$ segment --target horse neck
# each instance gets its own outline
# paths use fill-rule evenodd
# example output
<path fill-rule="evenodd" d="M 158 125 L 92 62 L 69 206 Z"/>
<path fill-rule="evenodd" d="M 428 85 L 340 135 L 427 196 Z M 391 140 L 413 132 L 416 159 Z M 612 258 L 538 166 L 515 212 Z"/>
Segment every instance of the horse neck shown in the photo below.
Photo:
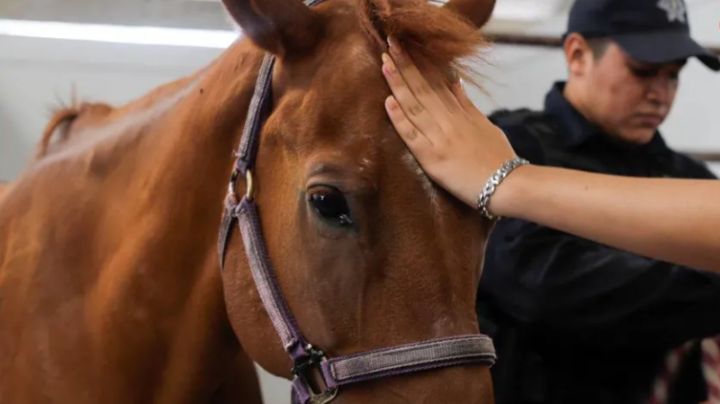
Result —
<path fill-rule="evenodd" d="M 212 65 L 197 75 L 160 89 L 137 101 L 114 111 L 87 136 L 88 142 L 49 157 L 40 164 L 52 165 L 54 160 L 72 160 L 73 172 L 81 176 L 93 194 L 92 207 L 103 211 L 96 223 L 96 237 L 84 247 L 94 256 L 85 269 L 71 269 L 91 280 L 85 303 L 88 324 L 93 328 L 94 340 L 104 349 L 97 354 L 120 371 L 126 370 L 118 380 L 129 378 L 147 387 L 134 390 L 151 394 L 161 402 L 178 402 L 188 398 L 204 385 L 221 380 L 240 349 L 227 319 L 217 257 L 215 248 L 228 178 L 233 164 L 233 148 L 237 145 L 252 91 L 254 77 L 252 66 L 260 58 L 243 44 L 234 46 Z M 202 376 L 191 371 L 199 368 L 206 370 Z M 88 209 L 77 205 L 72 210 Z"/>
<path fill-rule="evenodd" d="M 14 397 L 16 402 L 41 402 L 52 396 L 54 402 L 76 402 L 81 391 L 89 402 L 209 402 L 213 392 L 231 374 L 253 374 L 249 361 L 238 360 L 241 351 L 227 318 L 215 247 L 226 184 L 250 96 L 259 54 L 249 51 L 249 44 L 234 45 L 223 57 L 199 74 L 165 87 L 127 106 L 111 111 L 72 143 L 35 162 L 0 198 L 0 322 L 10 325 L 0 338 L 0 397 Z M 43 348 L 52 334 L 52 358 Z"/>
<path fill-rule="evenodd" d="M 130 254 L 134 261 L 165 270 L 153 270 L 153 282 L 177 286 L 177 300 L 181 300 L 210 272 L 215 298 L 222 298 L 217 258 L 215 249 L 228 179 L 234 162 L 233 151 L 237 146 L 252 92 L 260 57 L 246 41 L 232 47 L 213 64 L 195 76 L 155 92 L 112 113 L 108 119 L 126 131 L 114 142 L 109 142 L 107 148 L 113 160 L 102 163 L 113 167 L 109 182 L 111 188 L 115 182 L 122 192 L 114 194 L 110 205 L 121 206 L 121 219 L 114 224 L 128 229 L 114 234 L 135 234 L 135 243 Z M 142 271 L 130 270 L 124 272 L 131 284 L 147 277 Z M 114 148 L 125 148 L 122 153 L 115 152 Z"/>
<path fill-rule="evenodd" d="M 260 56 L 245 42 L 234 46 L 213 64 L 196 75 L 161 89 L 112 113 L 109 119 L 131 129 L 125 132 L 118 143 L 110 143 L 113 161 L 105 164 L 124 166 L 118 170 L 127 188 L 137 192 L 126 192 L 126 208 L 140 213 L 152 212 L 162 233 L 169 236 L 168 242 L 192 239 L 196 247 L 199 235 L 203 236 L 202 243 L 215 245 L 227 185 L 234 160 L 233 153 L 237 146 L 252 93 Z M 119 143 L 131 150 L 130 156 L 112 151 Z M 177 251 L 184 255 L 191 251 Z"/>

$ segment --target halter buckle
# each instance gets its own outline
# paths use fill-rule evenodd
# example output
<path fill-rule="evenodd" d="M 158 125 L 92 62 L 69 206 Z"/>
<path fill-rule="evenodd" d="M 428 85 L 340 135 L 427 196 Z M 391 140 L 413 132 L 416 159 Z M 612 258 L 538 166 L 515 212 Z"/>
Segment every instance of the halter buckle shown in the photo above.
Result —
<path fill-rule="evenodd" d="M 314 347 L 309 343 L 306 348 L 308 354 L 296 360 L 291 370 L 292 374 L 296 376 L 308 390 L 310 397 L 309 403 L 314 404 L 325 404 L 330 402 L 336 398 L 338 391 L 338 387 L 330 388 L 328 387 L 320 365 L 327 360 L 325 353 L 321 350 Z M 320 374 L 323 385 L 323 391 L 319 392 L 315 391 L 315 384 L 311 376 L 312 370 L 316 370 Z"/>

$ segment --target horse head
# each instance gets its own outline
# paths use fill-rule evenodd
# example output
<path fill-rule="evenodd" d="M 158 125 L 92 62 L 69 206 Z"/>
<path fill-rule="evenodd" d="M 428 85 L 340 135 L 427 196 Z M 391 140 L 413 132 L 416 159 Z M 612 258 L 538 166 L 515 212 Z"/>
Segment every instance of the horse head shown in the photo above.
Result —
<path fill-rule="evenodd" d="M 494 2 L 458 0 L 439 8 L 421 1 L 339 0 L 323 2 L 311 8 L 296 0 L 223 0 L 231 15 L 257 47 L 277 57 L 272 77 L 273 106 L 260 135 L 254 185 L 270 261 L 276 269 L 279 286 L 304 335 L 331 357 L 424 340 L 478 332 L 475 298 L 489 226 L 478 214 L 435 186 L 426 177 L 395 132 L 384 111 L 383 100 L 390 94 L 379 69 L 388 34 L 394 36 L 428 73 L 453 77 L 459 58 L 470 55 L 483 41 L 476 29 L 487 20 Z M 288 377 L 291 365 L 260 302 L 238 235 L 232 237 L 223 275 L 227 309 L 233 329 L 250 355 L 263 367 L 276 375 Z M 337 402 L 460 402 L 492 400 L 488 368 L 468 366 L 362 384 L 346 389 Z"/>

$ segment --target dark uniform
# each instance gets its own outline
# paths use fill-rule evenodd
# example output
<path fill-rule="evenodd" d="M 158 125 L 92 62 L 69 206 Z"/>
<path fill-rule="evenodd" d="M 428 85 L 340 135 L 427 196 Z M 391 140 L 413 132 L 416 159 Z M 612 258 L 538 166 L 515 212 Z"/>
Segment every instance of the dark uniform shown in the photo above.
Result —
<path fill-rule="evenodd" d="M 479 312 L 484 331 L 491 333 L 498 349 L 499 361 L 493 371 L 498 404 L 542 403 L 565 404 L 614 404 L 646 402 L 653 382 L 670 350 L 689 340 L 720 334 L 720 276 L 648 259 L 524 221 L 503 219 L 497 225 L 489 243 L 479 297 Z M 704 165 L 669 148 L 658 133 L 647 145 L 630 145 L 613 139 L 582 117 L 563 96 L 563 83 L 557 83 L 548 95 L 543 114 L 526 110 L 497 112 L 491 117 L 507 134 L 518 155 L 538 164 L 629 176 L 691 178 L 715 178 Z M 672 392 L 676 403 L 697 403 L 705 397 L 705 384 L 699 365 L 700 351 L 696 348 L 690 352 Z M 553 184 L 536 184 L 541 188 Z"/>

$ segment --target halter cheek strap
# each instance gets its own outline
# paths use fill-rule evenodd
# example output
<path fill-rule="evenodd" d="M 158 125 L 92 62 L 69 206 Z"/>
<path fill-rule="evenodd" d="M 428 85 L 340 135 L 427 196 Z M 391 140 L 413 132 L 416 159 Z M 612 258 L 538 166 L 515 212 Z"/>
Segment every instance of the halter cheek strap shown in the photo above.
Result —
<path fill-rule="evenodd" d="M 222 269 L 229 238 L 236 220 L 239 226 L 252 275 L 260 298 L 283 347 L 293 362 L 293 402 L 301 404 L 317 404 L 331 402 L 343 386 L 387 377 L 452 366 L 473 365 L 493 366 L 496 358 L 492 340 L 483 334 L 467 335 L 431 340 L 344 356 L 328 358 L 323 351 L 310 344 L 303 335 L 283 296 L 268 254 L 260 223 L 258 208 L 253 197 L 251 182 L 262 126 L 271 109 L 271 78 L 275 57 L 268 54 L 263 60 L 249 109 L 234 169 L 232 174 L 218 241 L 218 252 Z M 247 194 L 238 202 L 235 190 L 235 183 L 242 174 L 249 181 Z M 321 376 L 324 386 L 317 392 L 311 380 L 313 373 Z M 311 6 L 323 0 L 313 0 L 306 3 Z"/>

